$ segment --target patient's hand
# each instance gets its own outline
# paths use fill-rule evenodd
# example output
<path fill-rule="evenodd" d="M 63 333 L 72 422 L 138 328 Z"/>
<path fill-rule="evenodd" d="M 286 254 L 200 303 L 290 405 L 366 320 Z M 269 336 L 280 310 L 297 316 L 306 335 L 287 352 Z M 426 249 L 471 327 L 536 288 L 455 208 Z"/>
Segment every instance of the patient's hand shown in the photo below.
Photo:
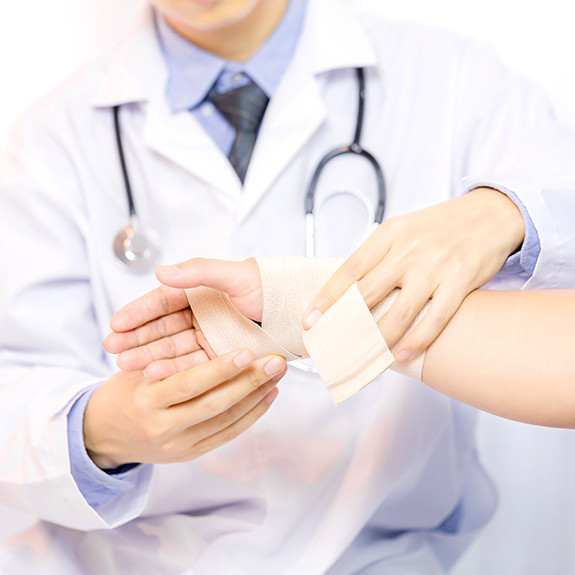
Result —
<path fill-rule="evenodd" d="M 205 286 L 225 292 L 234 306 L 247 317 L 255 321 L 261 321 L 263 301 L 259 268 L 253 258 L 240 262 L 196 258 L 175 266 L 159 266 L 156 271 L 157 277 L 164 285 L 126 305 L 115 314 L 110 323 L 113 332 L 104 339 L 104 347 L 108 352 L 119 355 L 117 364 L 124 371 L 145 370 L 145 375 L 152 379 L 161 380 L 215 358 L 215 354 L 209 345 L 193 316 L 183 289 Z"/>

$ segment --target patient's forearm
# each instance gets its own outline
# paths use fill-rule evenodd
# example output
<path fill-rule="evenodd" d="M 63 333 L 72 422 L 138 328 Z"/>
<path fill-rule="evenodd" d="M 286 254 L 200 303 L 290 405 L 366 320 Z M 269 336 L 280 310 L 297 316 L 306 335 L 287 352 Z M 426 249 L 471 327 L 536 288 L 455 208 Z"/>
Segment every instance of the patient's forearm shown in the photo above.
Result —
<path fill-rule="evenodd" d="M 464 301 L 460 309 L 439 337 L 427 351 L 423 372 L 423 381 L 436 390 L 465 403 L 503 417 L 540 425 L 575 428 L 575 291 L 543 291 L 497 292 L 482 290 L 473 293 Z"/>

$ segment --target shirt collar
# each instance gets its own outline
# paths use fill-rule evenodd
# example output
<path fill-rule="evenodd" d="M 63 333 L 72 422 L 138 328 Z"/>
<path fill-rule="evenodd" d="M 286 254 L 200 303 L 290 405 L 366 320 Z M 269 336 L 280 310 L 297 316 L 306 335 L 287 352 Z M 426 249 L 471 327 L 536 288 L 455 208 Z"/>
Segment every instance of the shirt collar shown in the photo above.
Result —
<path fill-rule="evenodd" d="M 280 23 L 255 54 L 245 63 L 226 60 L 198 47 L 175 32 L 161 17 L 157 19 L 157 32 L 164 57 L 168 68 L 167 97 L 170 107 L 174 113 L 198 106 L 205 98 L 209 90 L 221 76 L 244 73 L 260 87 L 270 99 L 273 95 L 297 45 L 302 28 L 307 0 L 291 0 Z"/>
<path fill-rule="evenodd" d="M 128 103 L 160 101 L 167 106 L 166 89 L 169 73 L 165 58 L 160 47 L 151 6 L 146 3 L 138 13 L 123 39 L 112 49 L 96 57 L 94 63 L 95 93 L 91 101 L 92 107 L 103 108 Z M 360 16 L 347 0 L 304 0 L 306 4 L 304 25 L 293 56 L 285 72 L 296 65 L 299 74 L 308 73 L 318 76 L 331 70 L 354 67 L 368 67 L 377 65 L 378 57 L 370 41 Z M 382 35 L 388 32 L 388 23 L 382 22 Z M 285 78 L 283 74 L 278 91 Z"/>

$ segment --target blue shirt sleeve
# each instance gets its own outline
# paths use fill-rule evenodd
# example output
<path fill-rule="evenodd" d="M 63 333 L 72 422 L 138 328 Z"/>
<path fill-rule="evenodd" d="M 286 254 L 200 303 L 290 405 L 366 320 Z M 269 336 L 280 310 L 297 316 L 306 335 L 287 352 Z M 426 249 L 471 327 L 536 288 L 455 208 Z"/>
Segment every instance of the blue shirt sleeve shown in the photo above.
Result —
<path fill-rule="evenodd" d="M 498 190 L 506 195 L 517 205 L 523 217 L 525 228 L 525 237 L 520 251 L 511 255 L 498 273 L 499 278 L 518 274 L 524 277 L 530 277 L 533 275 L 538 258 L 541 251 L 541 245 L 537 231 L 529 214 L 526 208 L 517 195 L 513 192 L 503 187 L 497 187 Z"/>
<path fill-rule="evenodd" d="M 525 229 L 525 235 L 523 243 L 520 250 L 510 256 L 505 263 L 494 279 L 503 280 L 508 280 L 513 277 L 520 278 L 524 281 L 528 280 L 533 274 L 541 251 L 541 246 L 538 233 L 527 209 L 516 193 L 504 185 L 490 180 L 482 180 L 475 178 L 467 178 L 461 182 L 460 194 L 464 195 L 478 188 L 485 187 L 494 189 L 504 194 L 515 203 L 520 211 L 523 218 Z"/>
<path fill-rule="evenodd" d="M 82 394 L 75 402 L 68 414 L 68 441 L 71 473 L 80 491 L 90 506 L 95 509 L 108 503 L 117 496 L 137 486 L 139 476 L 147 465 L 139 464 L 126 464 L 112 470 L 102 470 L 95 465 L 86 452 L 83 436 L 83 423 L 84 413 L 89 400 L 97 388 L 91 388 Z"/>

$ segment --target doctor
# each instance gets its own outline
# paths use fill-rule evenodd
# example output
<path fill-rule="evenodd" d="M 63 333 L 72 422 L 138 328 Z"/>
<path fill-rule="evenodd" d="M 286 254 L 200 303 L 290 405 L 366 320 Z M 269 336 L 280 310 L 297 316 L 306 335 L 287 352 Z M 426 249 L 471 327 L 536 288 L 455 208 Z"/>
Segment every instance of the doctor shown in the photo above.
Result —
<path fill-rule="evenodd" d="M 387 374 L 337 410 L 315 376 L 289 369 L 278 394 L 273 388 L 284 373 L 282 360 L 240 361 L 234 353 L 159 382 L 119 371 L 101 346 L 114 311 L 158 285 L 152 273 L 138 274 L 118 265 L 111 246 L 129 216 L 114 133 L 113 107 L 118 106 L 123 142 L 139 224 L 162 245 L 160 264 L 202 257 L 303 255 L 305 243 L 304 191 L 320 158 L 333 147 L 350 142 L 357 124 L 357 67 L 365 68 L 367 107 L 362 142 L 384 166 L 388 188 L 387 215 L 400 231 L 390 275 L 410 278 L 411 304 L 399 307 L 388 323 L 402 322 L 429 297 L 428 263 L 460 297 L 487 281 L 507 287 L 567 287 L 574 277 L 567 267 L 575 242 L 564 220 L 575 206 L 574 137 L 555 123 L 538 88 L 504 70 L 489 50 L 453 35 L 410 24 L 390 24 L 341 0 L 155 0 L 142 14 L 123 43 L 107 59 L 85 67 L 20 123 L 3 165 L 0 193 L 0 372 L 0 494 L 3 502 L 36 515 L 41 521 L 33 530 L 6 543 L 0 553 L 0 572 L 52 575 L 152 573 L 157 574 L 295 574 L 445 573 L 493 512 L 496 496 L 474 453 L 474 411 L 398 374 Z M 348 255 L 364 240 L 365 213 L 342 195 L 324 203 L 318 218 L 318 255 Z M 359 158 L 343 158 L 321 177 L 317 203 L 342 186 L 375 196 L 373 170 Z M 232 108 L 243 110 L 246 99 L 260 107 L 261 127 L 233 126 Z M 427 210 L 420 221 L 401 215 L 417 209 Z M 440 330 L 450 310 L 438 314 L 433 330 Z M 179 451 L 187 431 L 193 453 Z M 247 416 L 241 429 L 225 430 Z M 85 447 L 98 446 L 92 460 Z M 114 436 L 113 427 L 133 435 Z M 410 269 L 399 270 L 406 254 Z"/>

